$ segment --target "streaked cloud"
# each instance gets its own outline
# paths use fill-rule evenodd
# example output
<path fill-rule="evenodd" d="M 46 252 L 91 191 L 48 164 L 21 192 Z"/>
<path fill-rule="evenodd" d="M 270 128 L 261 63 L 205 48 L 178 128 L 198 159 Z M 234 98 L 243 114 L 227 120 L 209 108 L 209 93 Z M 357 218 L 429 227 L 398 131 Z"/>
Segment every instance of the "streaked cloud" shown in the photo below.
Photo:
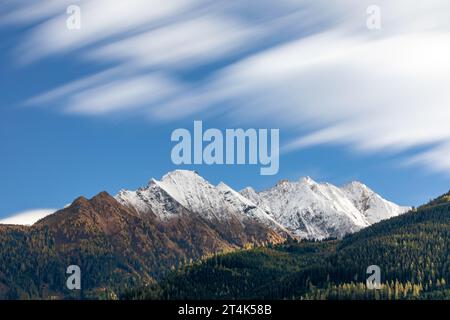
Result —
<path fill-rule="evenodd" d="M 71 96 L 71 97 L 65 112 L 92 115 L 96 115 L 142 107 L 146 105 L 152 105 L 162 101 L 178 91 L 178 85 L 169 79 L 160 76 L 150 75 L 127 78 L 109 82 L 93 87 L 84 90 Z"/>
<path fill-rule="evenodd" d="M 198 17 L 184 21 L 178 22 L 121 40 L 100 47 L 87 55 L 99 61 L 120 61 L 133 64 L 139 67 L 150 67 L 155 66 L 169 68 L 188 66 L 194 64 L 205 63 L 216 60 L 238 50 L 258 35 L 258 29 L 243 24 L 220 16 L 211 15 Z"/>
<path fill-rule="evenodd" d="M 433 0 L 413 5 L 407 0 L 380 0 L 376 3 L 381 9 L 382 27 L 378 32 L 366 29 L 366 9 L 373 2 L 344 0 L 335 2 L 301 0 L 261 1 L 262 5 L 257 7 L 249 1 L 209 1 L 205 0 L 147 1 L 134 0 L 112 5 L 107 0 L 87 1 L 78 1 L 82 9 L 83 22 L 82 32 L 72 32 L 64 28 L 66 15 L 55 1 L 45 1 L 43 6 L 32 14 L 19 5 L 9 9 L 6 21 L 22 24 L 38 23 L 19 45 L 22 61 L 36 61 L 41 58 L 71 52 L 82 61 L 108 63 L 112 68 L 68 83 L 29 100 L 30 105 L 54 104 L 62 107 L 62 112 L 99 116 L 128 110 L 141 114 L 158 121 L 172 121 L 200 114 L 204 117 L 220 114 L 222 119 L 281 127 L 290 139 L 284 148 L 285 152 L 322 144 L 340 144 L 361 152 L 402 152 L 422 147 L 426 149 L 407 159 L 406 163 L 450 173 L 449 123 L 450 43 L 450 2 L 442 0 Z M 185 69 L 195 69 L 213 63 L 206 78 L 185 80 L 179 73 Z"/>
<path fill-rule="evenodd" d="M 121 36 L 128 32 L 135 32 L 144 27 L 152 27 L 160 22 L 159 20 L 168 19 L 172 16 L 180 13 L 196 2 L 195 0 L 173 0 L 169 1 L 159 0 L 133 0 L 112 2 L 108 0 L 96 0 L 94 1 L 79 1 L 78 4 L 81 8 L 81 16 L 82 22 L 80 30 L 71 30 L 66 27 L 67 16 L 65 10 L 67 6 L 62 8 L 55 5 L 51 8 L 61 10 L 58 15 L 53 16 L 56 10 L 49 10 L 45 12 L 49 18 L 34 28 L 21 46 L 22 58 L 26 61 L 32 61 L 38 58 L 51 54 L 64 53 L 70 50 L 78 49 L 115 36 Z M 14 19 L 16 14 L 10 13 L 10 19 Z M 52 1 L 47 1 L 48 6 Z M 26 8 L 26 4 L 21 8 Z"/>
<path fill-rule="evenodd" d="M 279 120 L 284 126 L 294 128 L 303 124 L 306 128 L 317 127 L 311 134 L 294 139 L 286 148 L 291 149 L 324 143 L 337 142 L 349 143 L 362 150 L 374 150 L 387 148 L 402 149 L 418 145 L 443 141 L 450 138 L 450 131 L 446 121 L 450 118 L 450 110 L 446 105 L 450 98 L 450 92 L 445 89 L 447 77 L 450 73 L 450 63 L 446 57 L 450 54 L 450 34 L 419 34 L 369 41 L 355 37 L 354 39 L 332 32 L 311 37 L 247 59 L 228 69 L 220 81 L 231 97 L 261 102 L 258 114 L 249 108 L 238 106 L 235 111 L 238 117 L 248 116 L 252 113 L 252 118 Z M 423 60 L 426 54 L 430 60 Z"/>

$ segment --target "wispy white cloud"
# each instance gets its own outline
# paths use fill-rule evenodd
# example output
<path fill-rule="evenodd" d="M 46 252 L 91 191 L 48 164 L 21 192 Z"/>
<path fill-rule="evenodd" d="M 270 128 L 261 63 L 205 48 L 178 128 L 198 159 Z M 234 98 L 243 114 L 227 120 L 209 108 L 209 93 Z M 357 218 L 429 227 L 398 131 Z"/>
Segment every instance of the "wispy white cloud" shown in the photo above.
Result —
<path fill-rule="evenodd" d="M 29 104 L 46 104 L 56 100 L 66 112 L 99 115 L 131 110 L 148 114 L 152 119 L 167 121 L 191 116 L 197 113 L 210 116 L 217 112 L 239 121 L 243 119 L 282 128 L 293 138 L 285 147 L 286 151 L 327 143 L 342 144 L 363 152 L 393 151 L 400 152 L 421 146 L 430 147 L 406 162 L 423 165 L 434 170 L 450 172 L 449 120 L 450 46 L 450 2 L 443 0 L 431 0 L 412 5 L 408 0 L 378 0 L 376 4 L 381 8 L 382 30 L 371 31 L 366 28 L 366 9 L 373 2 L 346 0 L 333 2 L 322 0 L 303 0 L 261 1 L 265 5 L 257 7 L 249 1 L 236 2 L 199 0 L 149 1 L 134 0 L 112 4 L 107 0 L 90 1 L 79 1 L 82 10 L 83 24 L 81 32 L 71 32 L 64 27 L 66 15 L 54 1 L 47 1 L 40 11 L 30 15 L 23 9 L 9 12 L 9 20 L 21 23 L 41 21 L 24 40 L 25 58 L 32 61 L 40 57 L 67 52 L 76 52 L 80 58 L 114 64 L 116 68 L 77 80 L 30 100 Z M 213 71 L 206 80 L 184 82 L 176 75 L 177 69 L 221 61 L 232 56 L 236 62 Z"/>
<path fill-rule="evenodd" d="M 24 101 L 23 105 L 28 106 L 44 106 L 49 104 L 53 101 L 69 97 L 74 94 L 93 86 L 120 78 L 124 74 L 120 74 L 121 68 L 113 68 L 87 76 L 83 78 L 75 80 L 67 84 L 63 84 L 58 87 L 43 93 L 25 101 Z"/>
<path fill-rule="evenodd" d="M 6 218 L 0 220 L 0 224 L 24 225 L 32 225 L 39 220 L 57 211 L 56 209 L 34 209 L 36 210 L 31 210 L 18 213 Z"/>
<path fill-rule="evenodd" d="M 256 54 L 239 62 L 223 71 L 217 78 L 215 90 L 235 102 L 231 113 L 238 119 L 249 119 L 253 121 L 274 123 L 299 134 L 293 139 L 284 147 L 286 151 L 327 143 L 344 144 L 363 152 L 393 151 L 398 152 L 420 146 L 431 146 L 431 150 L 415 157 L 409 162 L 424 165 L 433 170 L 450 172 L 450 149 L 442 143 L 450 140 L 450 128 L 447 123 L 450 118 L 450 93 L 447 89 L 450 78 L 450 30 L 448 20 L 442 14 L 450 5 L 441 1 L 433 1 L 418 8 L 412 8 L 403 2 L 404 7 L 393 6 L 385 2 L 380 3 L 385 16 L 382 30 L 378 33 L 357 27 L 364 24 L 353 15 L 351 6 L 349 15 L 353 18 L 324 32 L 320 32 Z"/>
<path fill-rule="evenodd" d="M 360 149 L 374 150 L 391 147 L 403 148 L 450 139 L 450 129 L 447 124 L 450 114 L 447 103 L 450 99 L 450 92 L 445 88 L 450 70 L 450 63 L 446 57 L 450 54 L 450 34 L 421 34 L 369 41 L 357 37 L 352 39 L 335 32 L 328 34 L 320 34 L 247 59 L 228 69 L 220 81 L 222 91 L 237 99 L 244 97 L 249 101 L 260 101 L 259 113 L 255 113 L 244 105 L 237 107 L 235 111 L 240 118 L 252 114 L 252 118 L 277 120 L 287 127 L 312 126 L 319 129 L 290 143 L 289 148 L 303 147 L 320 143 L 343 142 L 354 144 Z"/>
<path fill-rule="evenodd" d="M 54 8 L 60 10 L 58 14 L 38 25 L 29 35 L 21 47 L 22 58 L 26 61 L 31 61 L 44 56 L 57 53 L 63 53 L 102 41 L 114 36 L 122 36 L 128 32 L 135 32 L 142 28 L 156 24 L 163 19 L 167 19 L 180 13 L 196 2 L 196 0 L 173 0 L 169 1 L 159 0 L 133 0 L 112 2 L 108 0 L 96 0 L 94 1 L 81 1 L 79 5 L 81 9 L 81 30 L 72 30 L 67 28 L 66 23 L 68 16 L 64 10 L 58 6 Z M 52 15 L 55 11 L 49 11 L 45 13 Z"/>
<path fill-rule="evenodd" d="M 70 113 L 93 115 L 103 114 L 154 105 L 156 103 L 161 102 L 177 92 L 180 88 L 176 83 L 169 79 L 162 76 L 152 75 L 138 76 L 100 84 L 101 85 L 86 89 L 71 96 L 70 100 L 65 110 Z"/>
<path fill-rule="evenodd" d="M 445 172 L 450 178 L 450 143 L 447 141 L 429 150 L 417 155 L 410 158 L 405 161 L 405 164 L 410 165 L 424 165 L 436 172 Z"/>
<path fill-rule="evenodd" d="M 133 64 L 142 67 L 158 66 L 168 68 L 192 66 L 192 64 L 205 63 L 216 60 L 230 53 L 236 53 L 245 43 L 258 36 L 258 29 L 248 26 L 236 21 L 216 15 L 198 17 L 178 22 L 103 46 L 86 55 L 92 58 L 102 61 L 120 61 Z"/>
<path fill-rule="evenodd" d="M 0 19 L 0 24 L 27 24 L 42 21 L 51 17 L 57 16 L 64 12 L 69 5 L 74 4 L 82 4 L 84 0 L 43 0 L 31 2 L 26 0 L 14 0 L 16 1 L 7 0 L 0 3 L 0 12 L 3 12 L 1 21 Z"/>
<path fill-rule="evenodd" d="M 79 114 L 96 116 L 145 108 L 147 111 L 157 103 L 162 103 L 166 100 L 170 99 L 181 91 L 185 91 L 182 84 L 162 74 L 155 73 L 142 75 L 126 72 L 121 68 L 112 68 L 86 77 L 61 86 L 25 101 L 24 106 L 45 106 L 53 104 L 56 100 L 65 113 Z"/>

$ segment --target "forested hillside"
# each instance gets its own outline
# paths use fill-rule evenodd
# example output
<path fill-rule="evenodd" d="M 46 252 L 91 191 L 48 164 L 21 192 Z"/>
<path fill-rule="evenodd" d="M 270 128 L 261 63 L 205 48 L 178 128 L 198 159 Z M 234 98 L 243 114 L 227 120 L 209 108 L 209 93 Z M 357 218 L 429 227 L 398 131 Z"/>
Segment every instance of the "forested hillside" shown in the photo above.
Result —
<path fill-rule="evenodd" d="M 71 298 L 84 299 L 115 298 L 117 293 L 126 289 L 151 284 L 164 277 L 173 268 L 215 253 L 233 250 L 247 246 L 259 246 L 273 241 L 281 242 L 285 239 L 263 225 L 256 223 L 248 223 L 244 228 L 239 221 L 209 221 L 197 215 L 186 213 L 163 224 L 151 211 L 146 215 L 141 215 L 131 208 L 123 206 L 107 193 L 103 192 L 89 200 L 81 196 L 69 206 L 41 220 L 30 227 L 6 225 L 0 225 L 0 299 L 52 299 Z M 78 265 L 81 270 L 81 290 L 69 291 L 66 286 L 66 268 L 71 265 Z"/>
<path fill-rule="evenodd" d="M 305 241 L 298 243 L 287 243 L 278 246 L 253 249 L 218 255 L 207 260 L 184 267 L 173 273 L 160 284 L 137 290 L 128 291 L 121 296 L 125 299 L 144 299 L 148 298 L 171 299 L 267 299 L 450 299 L 450 252 L 449 248 L 450 230 L 450 205 L 447 200 L 447 194 L 410 213 L 381 222 L 345 238 L 341 241 L 333 240 L 318 242 Z M 366 268 L 371 265 L 377 265 L 381 268 L 382 287 L 378 290 L 366 290 Z"/>

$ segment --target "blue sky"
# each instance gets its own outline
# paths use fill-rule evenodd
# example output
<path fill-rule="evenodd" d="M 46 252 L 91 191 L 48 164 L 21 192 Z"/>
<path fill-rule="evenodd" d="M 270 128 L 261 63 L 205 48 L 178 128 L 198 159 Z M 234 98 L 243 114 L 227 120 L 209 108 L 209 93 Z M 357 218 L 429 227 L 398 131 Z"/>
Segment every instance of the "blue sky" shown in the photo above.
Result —
<path fill-rule="evenodd" d="M 134 189 L 179 167 L 172 164 L 170 134 L 176 128 L 192 128 L 194 120 L 202 120 L 207 128 L 280 128 L 282 150 L 279 173 L 274 176 L 259 176 L 259 166 L 182 166 L 196 171 L 213 183 L 223 181 L 237 189 L 250 185 L 258 189 L 268 188 L 281 178 L 294 180 L 306 175 L 339 185 L 358 179 L 388 199 L 403 205 L 417 205 L 447 191 L 450 186 L 450 95 L 448 88 L 450 81 L 450 24 L 444 13 L 450 9 L 446 1 L 430 1 L 418 8 L 412 8 L 407 1 L 378 1 L 381 12 L 381 30 L 369 30 L 366 25 L 368 1 L 339 1 L 335 5 L 325 1 L 262 1 L 257 7 L 249 1 L 175 0 L 170 2 L 133 0 L 121 3 L 108 1 L 41 1 L 4 1 L 0 6 L 0 218 L 31 210 L 62 207 L 80 195 L 91 196 L 104 189 L 114 195 L 121 188 Z M 81 30 L 68 30 L 66 7 L 75 3 L 81 8 Z"/>

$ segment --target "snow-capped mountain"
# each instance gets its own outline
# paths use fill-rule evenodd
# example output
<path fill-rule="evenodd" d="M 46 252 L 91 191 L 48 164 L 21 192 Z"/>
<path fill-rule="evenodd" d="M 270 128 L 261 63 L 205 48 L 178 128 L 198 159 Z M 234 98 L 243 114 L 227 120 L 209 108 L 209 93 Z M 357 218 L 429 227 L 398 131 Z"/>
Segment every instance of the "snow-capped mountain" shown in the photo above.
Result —
<path fill-rule="evenodd" d="M 328 183 L 318 183 L 308 177 L 292 182 L 285 180 L 281 181 L 271 189 L 258 193 L 251 188 L 247 188 L 241 191 L 242 195 L 248 198 L 262 208 L 270 212 L 274 219 L 300 238 L 308 238 L 321 239 L 329 237 L 341 237 L 348 233 L 352 233 L 379 221 L 407 212 L 411 208 L 399 206 L 382 198 L 363 184 L 358 182 L 353 182 L 341 188 Z"/>
<path fill-rule="evenodd" d="M 152 212 L 157 215 L 160 219 L 165 220 L 187 213 L 192 213 L 211 221 L 221 221 L 235 219 L 243 223 L 247 221 L 255 221 L 264 225 L 276 231 L 281 231 L 285 233 L 289 233 L 283 226 L 276 221 L 265 211 L 261 209 L 255 204 L 222 182 L 218 186 L 214 186 L 204 179 L 194 171 L 182 170 L 176 170 L 165 175 L 160 181 L 152 179 L 147 187 L 141 188 L 136 191 L 123 190 L 118 193 L 115 198 L 123 205 L 134 208 L 141 214 Z"/>
<path fill-rule="evenodd" d="M 367 221 L 371 224 L 402 214 L 411 209 L 411 207 L 399 206 L 383 198 L 365 185 L 359 182 L 354 181 L 341 188 L 349 199 L 350 199 L 358 210 L 366 217 Z"/>
<path fill-rule="evenodd" d="M 115 197 L 121 204 L 134 209 L 141 215 L 152 213 L 163 222 L 187 214 L 193 214 L 212 222 L 232 220 L 238 221 L 243 225 L 249 222 L 255 222 L 270 228 L 275 231 L 303 238 L 323 239 L 329 237 L 342 237 L 346 234 L 357 231 L 374 223 L 408 211 L 410 208 L 398 206 L 384 199 L 364 185 L 358 182 L 353 182 L 341 188 L 327 183 L 318 183 L 309 178 L 304 178 L 296 182 L 282 181 L 269 190 L 258 193 L 250 187 L 243 190 L 239 193 L 228 186 L 223 182 L 216 186 L 212 185 L 194 171 L 176 170 L 165 175 L 160 181 L 152 179 L 148 185 L 135 191 L 122 190 Z"/>

